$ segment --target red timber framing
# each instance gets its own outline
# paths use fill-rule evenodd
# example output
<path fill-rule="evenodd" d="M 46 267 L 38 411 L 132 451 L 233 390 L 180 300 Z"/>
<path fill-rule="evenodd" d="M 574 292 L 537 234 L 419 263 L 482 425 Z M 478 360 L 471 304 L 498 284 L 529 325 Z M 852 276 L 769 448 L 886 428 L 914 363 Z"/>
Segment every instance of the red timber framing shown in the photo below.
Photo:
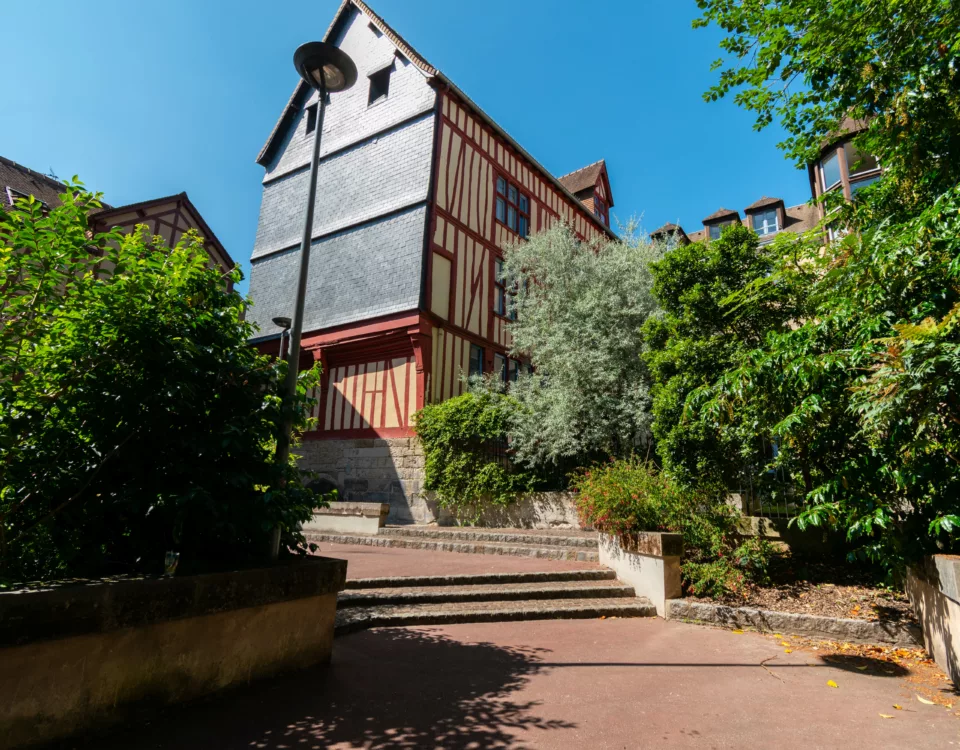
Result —
<path fill-rule="evenodd" d="M 194 229 L 204 238 L 204 246 L 214 264 L 225 270 L 233 270 L 235 263 L 185 193 L 109 209 L 91 216 L 95 231 L 103 231 L 116 226 L 129 233 L 136 225 L 144 224 L 152 235 L 162 236 L 170 248 L 176 245 L 187 231 Z"/>
<path fill-rule="evenodd" d="M 502 178 L 525 196 L 530 235 L 565 220 L 582 240 L 589 241 L 605 234 L 587 208 L 558 189 L 551 178 L 523 156 L 450 91 L 441 89 L 440 118 L 434 162 L 434 194 L 430 220 L 427 282 L 424 305 L 436 324 L 432 337 L 433 367 L 429 400 L 438 402 L 462 392 L 461 374 L 468 372 L 471 343 L 484 348 L 484 372 L 493 371 L 495 354 L 506 355 L 511 345 L 507 318 L 495 312 L 495 263 L 502 258 L 502 249 L 519 238 L 519 234 L 497 218 L 497 178 Z"/>
<path fill-rule="evenodd" d="M 329 329 L 317 334 L 304 336 L 302 343 L 305 355 L 322 364 L 323 374 L 320 387 L 313 394 L 318 402 L 311 416 L 317 419 L 317 430 L 304 434 L 305 439 L 387 438 L 412 436 L 412 415 L 424 405 L 430 366 L 432 324 L 415 311 Z"/>

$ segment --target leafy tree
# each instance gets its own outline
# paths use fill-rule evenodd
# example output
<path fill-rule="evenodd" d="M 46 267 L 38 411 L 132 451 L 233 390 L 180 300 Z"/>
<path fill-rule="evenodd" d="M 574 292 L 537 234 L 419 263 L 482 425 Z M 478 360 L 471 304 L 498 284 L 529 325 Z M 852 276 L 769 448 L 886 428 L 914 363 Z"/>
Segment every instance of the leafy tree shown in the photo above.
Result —
<path fill-rule="evenodd" d="M 798 303 L 791 296 L 791 288 L 781 285 L 771 288 L 776 293 L 735 306 L 728 303 L 729 296 L 769 275 L 782 248 L 771 245 L 760 247 L 756 233 L 739 225 L 726 230 L 718 240 L 693 243 L 673 249 L 652 266 L 655 293 L 664 312 L 649 319 L 644 326 L 645 359 L 653 376 L 653 435 L 665 469 L 680 483 L 690 487 L 706 483 L 735 488 L 754 477 L 744 475 L 745 469 L 763 462 L 763 442 L 745 426 L 757 418 L 741 408 L 721 432 L 699 421 L 687 398 L 697 389 L 712 383 L 740 361 L 746 352 L 762 344 L 768 332 L 786 330 L 787 322 L 798 315 Z"/>
<path fill-rule="evenodd" d="M 286 546 L 302 545 L 298 524 L 308 518 L 314 502 L 294 468 L 275 466 L 271 451 L 280 407 L 278 364 L 254 351 L 246 342 L 254 329 L 242 318 L 246 303 L 226 285 L 242 276 L 212 268 L 199 236 L 190 233 L 172 250 L 140 228 L 128 236 L 92 233 L 88 213 L 101 203 L 75 182 L 47 215 L 33 198 L 0 215 L 0 282 L 3 286 L 0 335 L 0 578 L 17 580 L 157 569 L 166 550 L 180 550 L 183 568 L 199 567 L 206 561 L 232 564 L 263 555 L 269 529 L 280 525 Z M 301 383 L 298 415 L 306 405 L 306 388 L 317 376 L 310 372 Z"/>
<path fill-rule="evenodd" d="M 734 93 L 736 103 L 755 113 L 758 130 L 777 118 L 789 134 L 782 147 L 802 167 L 818 158 L 822 142 L 839 131 L 848 117 L 869 127 L 857 141 L 863 152 L 876 154 L 899 187 L 888 195 L 897 203 L 911 206 L 937 195 L 960 181 L 960 4 L 948 0 L 696 0 L 702 14 L 693 26 L 716 24 L 727 34 L 720 45 L 725 55 L 713 65 L 720 70 L 719 81 L 703 96 L 710 101 Z"/>
<path fill-rule="evenodd" d="M 648 440 L 650 423 L 649 375 L 638 355 L 642 347 L 641 326 L 657 309 L 649 263 L 660 256 L 656 247 L 631 240 L 581 243 L 567 226 L 560 224 L 504 251 L 504 280 L 514 292 L 510 303 L 517 319 L 510 325 L 514 354 L 529 356 L 536 373 L 522 375 L 509 391 L 522 408 L 515 411 L 510 423 L 511 445 L 519 462 L 533 466 L 557 465 L 566 459 L 596 455 L 628 455 Z"/>
<path fill-rule="evenodd" d="M 730 416 L 742 410 L 752 415 L 751 429 L 777 437 L 782 450 L 770 465 L 794 476 L 805 504 L 798 517 L 800 525 L 828 525 L 844 529 L 861 551 L 896 574 L 923 554 L 956 548 L 960 513 L 960 475 L 957 448 L 960 443 L 960 412 L 954 392 L 960 381 L 960 341 L 955 322 L 960 303 L 960 234 L 960 191 L 950 191 L 910 222 L 860 226 L 835 243 L 827 254 L 815 236 L 797 243 L 798 261 L 778 264 L 768 284 L 756 285 L 737 295 L 740 300 L 761 297 L 779 284 L 803 283 L 807 294 L 806 315 L 787 330 L 769 333 L 766 340 L 714 383 L 697 390 L 690 398 L 705 424 L 723 432 L 730 423 Z"/>

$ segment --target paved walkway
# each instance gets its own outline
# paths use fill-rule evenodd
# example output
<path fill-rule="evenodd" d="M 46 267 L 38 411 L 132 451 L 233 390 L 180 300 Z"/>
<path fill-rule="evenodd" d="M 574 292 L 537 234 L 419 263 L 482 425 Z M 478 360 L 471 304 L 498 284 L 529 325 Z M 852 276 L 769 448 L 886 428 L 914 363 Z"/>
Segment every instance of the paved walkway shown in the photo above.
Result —
<path fill-rule="evenodd" d="M 192 706 L 169 711 L 162 719 L 131 727 L 109 737 L 70 745 L 100 750 L 143 749 L 173 750 L 321 748 L 334 750 L 540 748 L 582 750 L 653 748 L 901 748 L 915 750 L 960 746 L 960 721 L 944 708 L 918 703 L 903 676 L 878 675 L 824 664 L 813 651 L 788 653 L 769 637 L 716 630 L 654 619 L 612 619 L 581 621 L 540 621 L 371 630 L 337 639 L 332 666 L 262 684 Z"/>
<path fill-rule="evenodd" d="M 569 561 L 559 561 L 502 555 L 467 554 L 413 549 L 322 543 L 318 554 L 348 560 L 348 579 L 396 576 L 502 573 L 597 569 L 603 567 L 596 563 Z"/>

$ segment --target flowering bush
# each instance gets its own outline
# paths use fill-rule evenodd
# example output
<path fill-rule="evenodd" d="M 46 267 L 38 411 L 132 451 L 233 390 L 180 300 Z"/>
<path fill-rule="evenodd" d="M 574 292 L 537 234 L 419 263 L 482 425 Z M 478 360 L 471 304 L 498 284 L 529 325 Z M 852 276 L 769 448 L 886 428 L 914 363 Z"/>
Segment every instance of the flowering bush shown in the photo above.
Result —
<path fill-rule="evenodd" d="M 643 531 L 665 531 L 682 534 L 684 545 L 682 572 L 685 587 L 691 594 L 716 597 L 742 591 L 749 581 L 765 581 L 773 548 L 765 540 L 754 538 L 743 539 L 739 533 L 739 513 L 720 499 L 724 495 L 718 491 L 703 490 L 693 491 L 682 487 L 650 463 L 635 459 L 627 459 L 594 466 L 573 475 L 571 486 L 576 492 L 576 504 L 581 521 L 601 532 L 617 536 Z"/>

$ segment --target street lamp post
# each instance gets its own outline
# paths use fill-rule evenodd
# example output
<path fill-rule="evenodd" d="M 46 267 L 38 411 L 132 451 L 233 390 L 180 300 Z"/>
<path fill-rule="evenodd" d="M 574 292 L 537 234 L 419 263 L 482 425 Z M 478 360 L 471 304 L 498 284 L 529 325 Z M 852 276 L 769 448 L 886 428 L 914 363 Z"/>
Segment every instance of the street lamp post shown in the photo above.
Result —
<path fill-rule="evenodd" d="M 287 371 L 281 393 L 283 407 L 275 460 L 280 467 L 285 467 L 289 457 L 301 344 L 305 296 L 308 274 L 320 148 L 327 94 L 347 90 L 357 81 L 357 68 L 347 53 L 327 42 L 310 42 L 299 46 L 294 55 L 294 65 L 303 80 L 319 93 L 310 168 L 307 204 L 299 261 L 299 271 L 292 328 L 288 336 Z M 270 557 L 275 560 L 279 554 L 280 526 L 273 528 L 270 540 Z"/>

